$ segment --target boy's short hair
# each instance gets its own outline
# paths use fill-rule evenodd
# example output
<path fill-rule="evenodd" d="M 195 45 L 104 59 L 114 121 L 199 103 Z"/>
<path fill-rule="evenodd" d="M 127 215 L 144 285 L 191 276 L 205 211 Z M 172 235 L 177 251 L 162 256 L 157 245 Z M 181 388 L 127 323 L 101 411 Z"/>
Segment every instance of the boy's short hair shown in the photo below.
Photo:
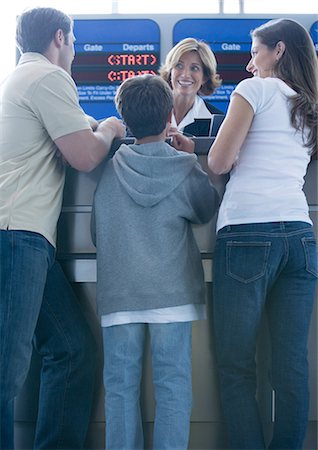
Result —
<path fill-rule="evenodd" d="M 156 136 L 162 133 L 166 126 L 168 119 L 173 107 L 173 97 L 172 92 L 169 86 L 161 77 L 154 75 L 142 75 L 132 78 L 126 79 L 120 86 L 116 94 L 115 99 L 116 108 L 133 135 L 138 139 L 150 136 Z"/>

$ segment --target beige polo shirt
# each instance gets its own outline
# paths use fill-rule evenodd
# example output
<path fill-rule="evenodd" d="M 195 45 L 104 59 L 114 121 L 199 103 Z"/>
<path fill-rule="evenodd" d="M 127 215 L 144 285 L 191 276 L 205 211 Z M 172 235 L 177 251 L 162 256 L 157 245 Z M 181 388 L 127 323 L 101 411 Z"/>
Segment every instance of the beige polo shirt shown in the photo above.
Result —
<path fill-rule="evenodd" d="M 56 225 L 60 214 L 65 176 L 65 168 L 56 146 L 53 141 L 60 137 L 80 130 L 89 129 L 90 125 L 78 102 L 78 95 L 74 81 L 64 70 L 48 61 L 43 55 L 36 53 L 24 53 L 14 71 L 0 86 L 0 229 L 25 230 L 40 233 L 54 246 L 56 242 Z"/>

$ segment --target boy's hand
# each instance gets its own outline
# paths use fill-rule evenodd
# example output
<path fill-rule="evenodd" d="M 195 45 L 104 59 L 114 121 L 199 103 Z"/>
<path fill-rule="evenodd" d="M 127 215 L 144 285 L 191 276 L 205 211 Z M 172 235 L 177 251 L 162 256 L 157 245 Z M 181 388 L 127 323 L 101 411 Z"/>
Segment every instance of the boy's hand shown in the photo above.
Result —
<path fill-rule="evenodd" d="M 179 151 L 183 151 L 188 153 L 192 153 L 194 152 L 195 144 L 191 139 L 185 136 L 179 131 L 175 128 L 171 127 L 168 134 L 172 139 L 172 145 L 175 149 Z"/>

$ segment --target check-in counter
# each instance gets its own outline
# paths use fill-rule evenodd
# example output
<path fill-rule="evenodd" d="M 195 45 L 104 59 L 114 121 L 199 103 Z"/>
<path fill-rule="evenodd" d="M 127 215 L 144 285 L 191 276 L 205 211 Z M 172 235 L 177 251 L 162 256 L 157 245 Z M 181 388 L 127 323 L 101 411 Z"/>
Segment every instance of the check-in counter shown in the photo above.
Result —
<path fill-rule="evenodd" d="M 96 391 L 86 449 L 104 449 L 104 423 L 102 375 L 102 347 L 100 325 L 95 311 L 96 279 L 96 269 L 95 248 L 90 237 L 90 223 L 93 195 L 103 168 L 103 164 L 90 173 L 80 173 L 70 168 L 67 171 L 63 207 L 58 228 L 58 257 L 76 292 L 95 334 L 99 347 L 99 362 L 96 377 Z M 193 227 L 201 254 L 205 276 L 207 301 L 209 317 L 208 321 L 198 321 L 193 324 L 193 395 L 194 399 L 191 426 L 190 449 L 225 449 L 225 432 L 221 412 L 211 330 L 212 270 L 216 216 L 212 221 L 205 225 Z M 36 413 L 40 360 L 34 354 L 29 375 L 22 392 L 16 402 L 15 430 L 18 448 L 31 448 Z M 265 429 L 269 436 L 274 416 L 274 396 L 267 379 L 269 360 L 269 350 L 267 329 L 265 319 L 258 347 L 259 371 L 259 387 L 258 392 Z M 309 424 L 304 448 L 310 449 L 317 448 L 317 303 L 310 332 L 309 346 L 310 384 L 311 398 Z M 149 350 L 146 350 L 142 391 L 142 405 L 146 443 L 150 448 L 154 415 L 154 407 Z M 305 189 L 316 234 L 318 236 L 317 159 L 310 164 L 306 178 Z M 214 138 L 195 138 L 196 152 L 203 169 L 207 171 L 222 197 L 228 176 L 216 176 L 209 172 L 207 165 L 207 152 Z M 115 141 L 111 152 L 115 152 L 121 141 Z"/>
<path fill-rule="evenodd" d="M 96 282 L 96 267 L 95 256 L 96 250 L 90 235 L 90 222 L 93 197 L 97 182 L 103 170 L 104 163 L 91 173 L 81 173 L 72 169 L 68 169 L 66 180 L 64 199 L 63 207 L 58 229 L 58 246 L 59 256 L 70 279 L 75 282 Z M 206 281 L 210 283 L 212 274 L 211 267 L 212 255 L 215 239 L 215 231 L 216 215 L 208 225 L 194 225 L 193 228 L 202 256 L 202 260 Z M 196 147 L 195 151 L 204 170 L 208 171 L 206 160 L 207 158 L 207 152 L 212 143 L 214 138 L 195 138 Z M 210 173 L 210 178 L 222 196 L 228 176 L 216 176 Z M 116 140 L 111 151 L 110 157 L 119 146 L 123 140 Z M 135 139 L 127 137 L 124 141 L 131 144 Z"/>

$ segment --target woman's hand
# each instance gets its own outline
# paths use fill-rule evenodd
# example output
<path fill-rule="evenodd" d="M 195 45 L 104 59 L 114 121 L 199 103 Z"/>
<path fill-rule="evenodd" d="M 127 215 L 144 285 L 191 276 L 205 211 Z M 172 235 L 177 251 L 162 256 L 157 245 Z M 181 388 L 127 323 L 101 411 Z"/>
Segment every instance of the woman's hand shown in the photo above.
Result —
<path fill-rule="evenodd" d="M 192 153 L 194 152 L 195 144 L 191 139 L 187 137 L 181 132 L 175 128 L 171 126 L 168 132 L 168 137 L 171 137 L 172 141 L 171 143 L 174 148 L 179 151 L 183 151 L 188 153 Z"/>

